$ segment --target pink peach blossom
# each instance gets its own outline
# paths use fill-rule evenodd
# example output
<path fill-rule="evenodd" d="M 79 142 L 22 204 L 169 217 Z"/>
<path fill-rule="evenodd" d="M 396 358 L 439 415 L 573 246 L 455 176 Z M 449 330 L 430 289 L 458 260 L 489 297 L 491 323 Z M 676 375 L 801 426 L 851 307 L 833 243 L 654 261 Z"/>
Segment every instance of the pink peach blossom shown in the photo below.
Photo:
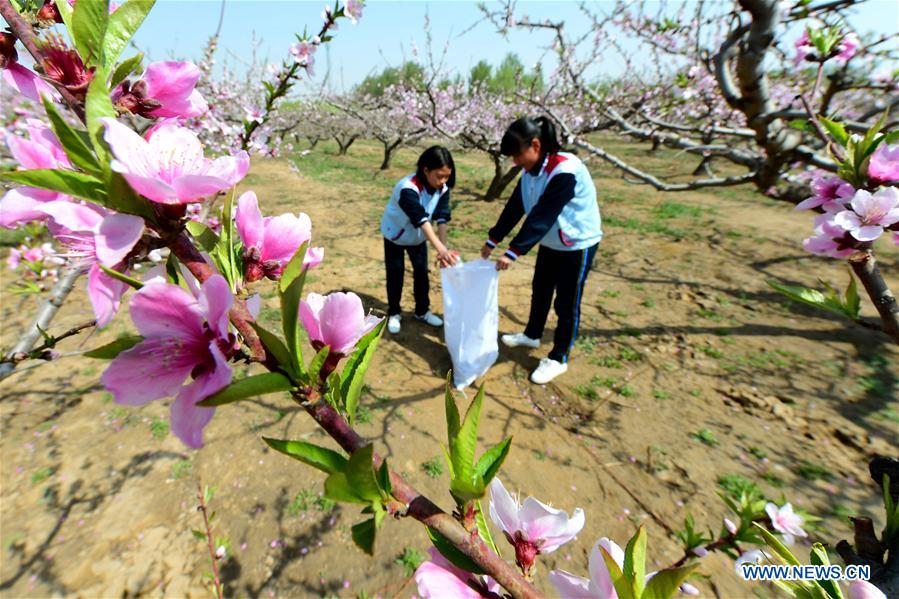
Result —
<path fill-rule="evenodd" d="M 325 346 L 330 347 L 330 353 L 341 356 L 350 354 L 360 338 L 375 328 L 382 319 L 371 315 L 365 315 L 361 300 L 355 293 L 336 292 L 325 296 L 311 292 L 305 300 L 300 300 L 299 315 L 314 348 L 318 351 Z"/>

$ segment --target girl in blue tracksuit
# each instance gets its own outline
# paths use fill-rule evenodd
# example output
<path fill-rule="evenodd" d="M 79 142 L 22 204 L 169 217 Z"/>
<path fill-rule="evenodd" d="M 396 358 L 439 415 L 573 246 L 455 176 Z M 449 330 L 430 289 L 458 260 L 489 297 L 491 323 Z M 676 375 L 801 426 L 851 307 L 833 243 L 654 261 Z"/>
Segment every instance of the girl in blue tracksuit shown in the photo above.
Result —
<path fill-rule="evenodd" d="M 423 152 L 418 160 L 416 172 L 405 177 L 396 184 L 381 221 L 381 231 L 384 237 L 384 243 L 388 305 L 388 331 L 395 334 L 401 330 L 401 300 L 405 267 L 404 254 L 408 254 L 413 268 L 413 289 L 415 301 L 415 318 L 432 326 L 441 326 L 444 321 L 429 311 L 429 291 L 427 243 L 431 243 L 437 253 L 437 262 L 442 267 L 454 265 L 456 253 L 448 250 L 446 246 L 447 224 L 450 220 L 450 189 L 455 185 L 455 167 L 450 151 L 443 146 L 432 146 Z"/>
<path fill-rule="evenodd" d="M 553 123 L 545 117 L 531 118 L 523 117 L 510 124 L 501 142 L 501 152 L 523 169 L 516 187 L 481 251 L 482 257 L 487 258 L 524 216 L 524 222 L 496 264 L 497 270 L 507 270 L 522 255 L 539 243 L 533 282 L 529 320 L 523 333 L 502 335 L 502 342 L 509 347 L 523 346 L 535 348 L 539 346 L 551 304 L 553 304 L 558 321 L 552 350 L 531 375 L 532 382 L 543 384 L 568 370 L 568 357 L 578 330 L 583 289 L 602 235 L 601 222 L 593 181 L 584 164 L 573 154 L 562 152 Z"/>

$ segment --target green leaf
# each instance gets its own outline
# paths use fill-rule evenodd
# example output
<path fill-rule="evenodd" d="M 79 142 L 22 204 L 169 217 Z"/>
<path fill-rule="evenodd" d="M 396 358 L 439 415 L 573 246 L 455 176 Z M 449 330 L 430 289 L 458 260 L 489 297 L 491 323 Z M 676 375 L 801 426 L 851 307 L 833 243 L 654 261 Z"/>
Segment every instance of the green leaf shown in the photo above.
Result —
<path fill-rule="evenodd" d="M 266 349 L 278 362 L 281 366 L 290 371 L 291 367 L 291 360 L 290 355 L 283 341 L 273 333 L 262 327 L 262 325 L 256 322 L 251 322 L 250 324 L 256 332 Z"/>
<path fill-rule="evenodd" d="M 641 597 L 645 582 L 645 565 L 647 538 L 645 528 L 641 525 L 628 543 L 625 552 L 623 570 L 631 584 L 634 597 Z"/>
<path fill-rule="evenodd" d="M 74 171 L 53 169 L 32 169 L 28 170 L 4 172 L 0 176 L 5 179 L 30 186 L 53 191 L 103 204 L 107 202 L 103 183 L 90 175 Z"/>
<path fill-rule="evenodd" d="M 845 147 L 850 137 L 844 126 L 840 123 L 826 118 L 827 117 L 819 117 L 819 120 L 823 126 L 827 131 L 840 145 Z"/>
<path fill-rule="evenodd" d="M 464 420 L 456 437 L 450 441 L 450 453 L 454 466 L 454 470 L 458 478 L 468 483 L 472 481 L 474 464 L 474 459 L 477 443 L 477 436 L 479 424 L 480 411 L 484 396 L 484 385 L 482 384 L 467 411 Z"/>
<path fill-rule="evenodd" d="M 132 348 L 145 338 L 139 335 L 132 335 L 120 338 L 112 342 L 89 351 L 83 355 L 89 358 L 108 360 L 114 359 L 122 352 Z"/>
<path fill-rule="evenodd" d="M 678 596 L 678 588 L 700 564 L 693 564 L 687 566 L 666 569 L 659 571 L 649 580 L 643 593 L 640 599 L 668 599 Z"/>
<path fill-rule="evenodd" d="M 325 400 L 336 410 L 342 414 L 344 411 L 344 402 L 341 393 L 341 389 L 340 374 L 336 371 L 331 373 L 328 379 L 328 383 L 326 391 L 324 395 Z"/>
<path fill-rule="evenodd" d="M 485 492 L 484 487 L 469 479 L 456 477 L 451 480 L 450 487 L 450 493 L 461 508 L 466 503 L 470 501 L 482 498 Z"/>
<path fill-rule="evenodd" d="M 310 383 L 314 384 L 317 379 L 322 367 L 324 364 L 330 353 L 330 346 L 323 346 L 310 361 L 307 372 Z M 352 421 L 349 422 L 352 426 Z"/>
<path fill-rule="evenodd" d="M 308 245 L 308 241 L 302 244 L 297 250 L 283 270 L 279 282 L 279 289 L 283 294 L 293 282 L 305 272 L 304 262 Z"/>
<path fill-rule="evenodd" d="M 82 135 L 68 124 L 59 112 L 54 102 L 45 96 L 43 100 L 43 104 L 54 131 L 72 164 L 94 175 L 102 174 L 102 169 L 87 140 Z"/>
<path fill-rule="evenodd" d="M 498 471 L 506 457 L 510 449 L 512 437 L 508 437 L 485 452 L 478 461 L 475 468 L 475 476 L 485 486 L 489 484 Z"/>
<path fill-rule="evenodd" d="M 899 130 L 893 131 L 886 134 L 883 139 L 883 143 L 891 144 L 895 144 L 899 143 Z"/>
<path fill-rule="evenodd" d="M 357 496 L 368 501 L 380 501 L 383 496 L 374 472 L 373 459 L 373 445 L 370 444 L 353 452 L 345 471 L 348 482 Z"/>
<path fill-rule="evenodd" d="M 88 2 L 76 3 L 73 10 L 71 34 L 74 40 L 77 49 L 86 66 L 97 66 L 104 67 L 103 56 L 104 38 L 106 33 L 109 16 L 108 0 L 92 0 Z"/>
<path fill-rule="evenodd" d="M 281 303 L 282 326 L 287 347 L 292 357 L 292 366 L 294 371 L 300 375 L 304 374 L 304 365 L 302 359 L 302 351 L 299 345 L 301 323 L 299 317 L 298 311 L 306 275 L 307 269 L 303 269 L 300 274 L 296 277 L 285 287 L 279 286 Z M 304 242 L 299 249 L 305 251 L 308 242 Z M 282 273 L 281 284 L 285 279 Z"/>
<path fill-rule="evenodd" d="M 178 261 L 174 254 L 175 253 L 170 253 L 165 264 L 167 281 L 171 284 L 179 286 L 181 285 L 181 275 Z"/>
<path fill-rule="evenodd" d="M 130 186 L 121 174 L 109 171 L 109 177 L 108 192 L 106 205 L 116 211 L 139 216 L 152 223 L 156 223 L 156 216 L 151 205 L 150 201 L 144 199 L 137 194 Z"/>
<path fill-rule="evenodd" d="M 219 237 L 207 226 L 201 222 L 189 220 L 185 225 L 185 227 L 192 237 L 199 243 L 202 248 L 208 252 L 212 252 L 219 241 Z"/>
<path fill-rule="evenodd" d="M 431 527 L 427 527 L 427 532 L 430 539 L 435 548 L 451 563 L 457 567 L 474 574 L 480 575 L 485 573 L 472 559 L 462 552 L 440 533 Z"/>
<path fill-rule="evenodd" d="M 479 500 L 476 504 L 477 510 L 475 516 L 475 520 L 478 530 L 480 536 L 496 555 L 501 555 L 493 539 L 480 502 Z"/>
<path fill-rule="evenodd" d="M 830 564 L 826 551 L 821 543 L 814 543 L 810 552 L 810 565 L 829 566 Z M 842 594 L 838 585 L 834 580 L 816 580 L 817 583 L 831 599 L 843 599 Z"/>
<path fill-rule="evenodd" d="M 110 99 L 110 91 L 107 85 L 107 77 L 105 71 L 98 68 L 89 85 L 85 103 L 85 112 L 87 128 L 100 163 L 106 170 L 110 161 L 110 156 L 103 138 L 104 127 L 99 119 L 104 117 L 117 118 L 117 113 Z M 83 4 L 92 4 L 90 1 Z"/>
<path fill-rule="evenodd" d="M 373 555 L 374 551 L 374 545 L 376 533 L 376 526 L 374 517 L 352 526 L 351 532 L 354 543 L 361 549 L 369 555 Z"/>
<path fill-rule="evenodd" d="M 351 358 L 345 366 L 341 375 L 341 391 L 349 423 L 353 425 L 364 382 L 364 378 L 375 352 L 376 347 L 385 327 L 386 319 L 384 319 L 371 331 L 360 340 Z"/>
<path fill-rule="evenodd" d="M 605 548 L 599 545 L 599 549 L 602 557 L 605 563 L 617 595 L 619 599 L 639 599 L 635 596 L 631 582 L 611 555 L 607 552 Z"/>
<path fill-rule="evenodd" d="M 154 5 L 155 0 L 128 0 L 117 8 L 108 18 L 104 43 L 104 69 L 108 71 L 114 64 L 144 20 Z"/>
<path fill-rule="evenodd" d="M 358 503 L 367 504 L 371 502 L 359 497 L 348 480 L 345 472 L 335 472 L 328 477 L 324 484 L 325 494 L 327 498 L 337 501 L 353 503 Z"/>
<path fill-rule="evenodd" d="M 448 444 L 451 446 L 458 435 L 460 428 L 460 415 L 452 391 L 451 383 L 452 375 L 452 371 L 448 371 L 445 386 L 445 411 L 447 424 L 448 440 Z"/>
<path fill-rule="evenodd" d="M 215 407 L 270 393 L 288 391 L 293 387 L 293 383 L 282 374 L 274 372 L 268 372 L 251 376 L 232 383 L 220 391 L 195 404 L 204 407 Z"/>
<path fill-rule="evenodd" d="M 782 294 L 794 300 L 834 313 L 844 316 L 848 316 L 842 304 L 838 298 L 828 297 L 817 290 L 803 287 L 787 285 L 768 279 L 767 284 Z"/>
<path fill-rule="evenodd" d="M 140 289 L 144 286 L 142 282 L 126 275 L 114 269 L 109 268 L 102 264 L 97 263 L 102 271 L 110 277 L 120 281 L 136 289 Z"/>
<path fill-rule="evenodd" d="M 67 31 L 71 34 L 73 27 L 72 19 L 73 15 L 73 7 L 65 0 L 55 0 L 55 3 L 60 14 Z"/>
<path fill-rule="evenodd" d="M 236 287 L 240 274 L 238 263 L 239 259 L 235 254 L 234 248 L 235 244 L 233 214 L 233 206 L 234 190 L 233 188 L 226 193 L 221 215 L 221 235 L 212 255 L 217 258 L 221 272 L 228 282 L 232 289 Z"/>
<path fill-rule="evenodd" d="M 346 468 L 348 461 L 345 457 L 336 451 L 299 440 L 282 440 L 263 437 L 264 442 L 273 449 L 329 474 L 341 472 Z"/>
<path fill-rule="evenodd" d="M 207 541 L 207 539 L 205 533 L 197 529 L 191 529 L 191 532 L 195 539 L 205 542 Z"/>
<path fill-rule="evenodd" d="M 127 59 L 117 65 L 111 77 L 109 84 L 110 88 L 114 89 L 133 72 L 140 68 L 143 58 L 143 53 L 138 53 L 138 54 Z"/>
<path fill-rule="evenodd" d="M 383 459 L 381 466 L 378 470 L 378 483 L 384 494 L 391 497 L 393 489 L 389 474 L 389 469 L 387 459 Z"/>
<path fill-rule="evenodd" d="M 760 532 L 764 538 L 768 546 L 789 565 L 800 565 L 799 560 L 791 553 L 789 549 L 782 544 L 776 537 L 763 526 L 754 521 L 753 524 Z"/>

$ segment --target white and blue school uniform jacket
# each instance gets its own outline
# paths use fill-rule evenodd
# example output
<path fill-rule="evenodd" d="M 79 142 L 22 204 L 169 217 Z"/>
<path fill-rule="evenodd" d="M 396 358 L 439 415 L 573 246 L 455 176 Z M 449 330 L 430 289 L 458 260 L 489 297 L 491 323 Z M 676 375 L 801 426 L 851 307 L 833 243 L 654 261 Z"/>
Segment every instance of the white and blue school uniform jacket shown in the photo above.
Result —
<path fill-rule="evenodd" d="M 440 190 L 430 190 L 424 181 L 412 174 L 402 179 L 396 184 L 381 221 L 381 231 L 384 237 L 397 245 L 408 246 L 419 245 L 427 240 L 420 228 L 426 222 L 433 221 L 437 224 L 450 222 L 449 188 L 445 185 Z"/>
<path fill-rule="evenodd" d="M 505 255 L 514 260 L 526 253 L 537 244 L 559 251 L 574 251 L 590 248 L 602 239 L 601 219 L 593 180 L 584 164 L 573 154 L 560 152 L 547 155 L 540 166 L 522 174 L 518 183 L 495 226 L 488 231 L 487 246 L 496 247 L 516 225 L 523 215 L 527 216 L 520 230 L 510 243 Z"/>

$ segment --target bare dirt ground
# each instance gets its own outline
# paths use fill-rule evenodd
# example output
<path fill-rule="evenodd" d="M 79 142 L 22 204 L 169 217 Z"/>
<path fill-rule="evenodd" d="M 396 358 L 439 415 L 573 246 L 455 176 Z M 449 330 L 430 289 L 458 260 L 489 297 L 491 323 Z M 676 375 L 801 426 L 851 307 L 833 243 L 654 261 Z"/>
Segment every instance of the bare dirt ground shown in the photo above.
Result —
<path fill-rule="evenodd" d="M 742 188 L 667 196 L 624 182 L 611 170 L 593 162 L 606 233 L 587 283 L 581 329 L 567 374 L 548 386 L 532 386 L 526 377 L 546 350 L 501 350 L 499 360 L 485 378 L 488 393 L 481 424 L 483 448 L 512 434 L 514 447 L 500 475 L 506 485 L 567 510 L 583 507 L 588 525 L 577 540 L 540 560 L 537 582 L 551 595 L 544 573 L 556 566 L 586 576 L 586 554 L 600 535 L 623 544 L 641 522 L 648 526 L 651 568 L 668 566 L 682 556 L 673 532 L 690 512 L 700 528 L 719 530 L 727 509 L 716 493 L 743 477 L 757 483 L 771 500 L 786 499 L 823 519 L 812 537 L 832 544 L 849 535 L 846 514 L 872 514 L 878 531 L 883 523 L 882 508 L 865 472 L 867 455 L 899 455 L 899 353 L 886 337 L 792 303 L 770 290 L 765 279 L 815 286 L 817 277 L 844 288 L 848 275 L 844 264 L 807 255 L 798 242 L 811 231 L 811 218 Z M 211 567 L 204 543 L 190 532 L 203 524 L 196 507 L 197 479 L 213 487 L 214 534 L 230 548 L 222 572 L 228 597 L 411 597 L 415 588 L 398 556 L 428 547 L 425 533 L 415 522 L 389 521 L 379 535 L 374 559 L 354 548 L 348 529 L 361 518 L 353 506 L 335 506 L 321 497 L 321 473 L 266 450 L 260 435 L 329 443 L 302 411 L 276 394 L 220 409 L 206 432 L 206 447 L 190 452 L 167 431 L 168 400 L 137 409 L 116 406 L 98 383 L 104 363 L 69 354 L 56 362 L 21 370 L 0 385 L 2 558 L 0 592 L 5 597 L 208 597 Z M 256 161 L 241 189 L 255 189 L 265 212 L 306 211 L 313 219 L 315 241 L 326 248 L 326 262 L 309 279 L 307 291 L 353 290 L 377 313 L 386 310 L 379 218 L 391 186 L 414 164 L 415 150 L 402 151 L 387 174 L 372 175 L 379 161 L 375 145 L 357 144 L 342 158 L 327 145 L 298 160 L 299 175 L 283 160 Z M 451 506 L 445 469 L 438 465 L 445 434 L 442 401 L 443 379 L 451 364 L 439 331 L 407 319 L 400 335 L 385 337 L 370 371 L 359 428 L 412 483 L 447 509 Z M 475 192 L 486 188 L 487 162 L 474 155 L 460 157 L 450 245 L 472 260 L 503 204 L 477 201 Z M 500 279 L 501 332 L 522 330 L 528 309 L 534 256 L 526 256 Z M 775 596 L 773 588 L 739 581 L 728 559 L 710 555 L 701 570 L 710 580 L 697 582 L 705 597 Z M 36 311 L 36 298 L 10 295 L 11 274 L 3 271 L 2 344 L 9 347 Z M 94 347 L 130 330 L 126 313 L 104 331 L 60 344 L 63 355 Z M 91 317 L 81 283 L 52 326 L 59 332 Z M 669 155 L 620 146 L 620 150 L 673 174 L 692 168 Z M 881 266 L 895 290 L 899 285 L 897 251 L 882 243 Z M 273 326 L 279 318 L 272 287 L 261 285 L 266 304 L 260 320 Z M 432 303 L 440 314 L 439 275 L 432 270 Z M 408 274 L 405 307 L 411 309 L 411 278 Z M 544 342 L 552 339 L 552 315 Z"/>

